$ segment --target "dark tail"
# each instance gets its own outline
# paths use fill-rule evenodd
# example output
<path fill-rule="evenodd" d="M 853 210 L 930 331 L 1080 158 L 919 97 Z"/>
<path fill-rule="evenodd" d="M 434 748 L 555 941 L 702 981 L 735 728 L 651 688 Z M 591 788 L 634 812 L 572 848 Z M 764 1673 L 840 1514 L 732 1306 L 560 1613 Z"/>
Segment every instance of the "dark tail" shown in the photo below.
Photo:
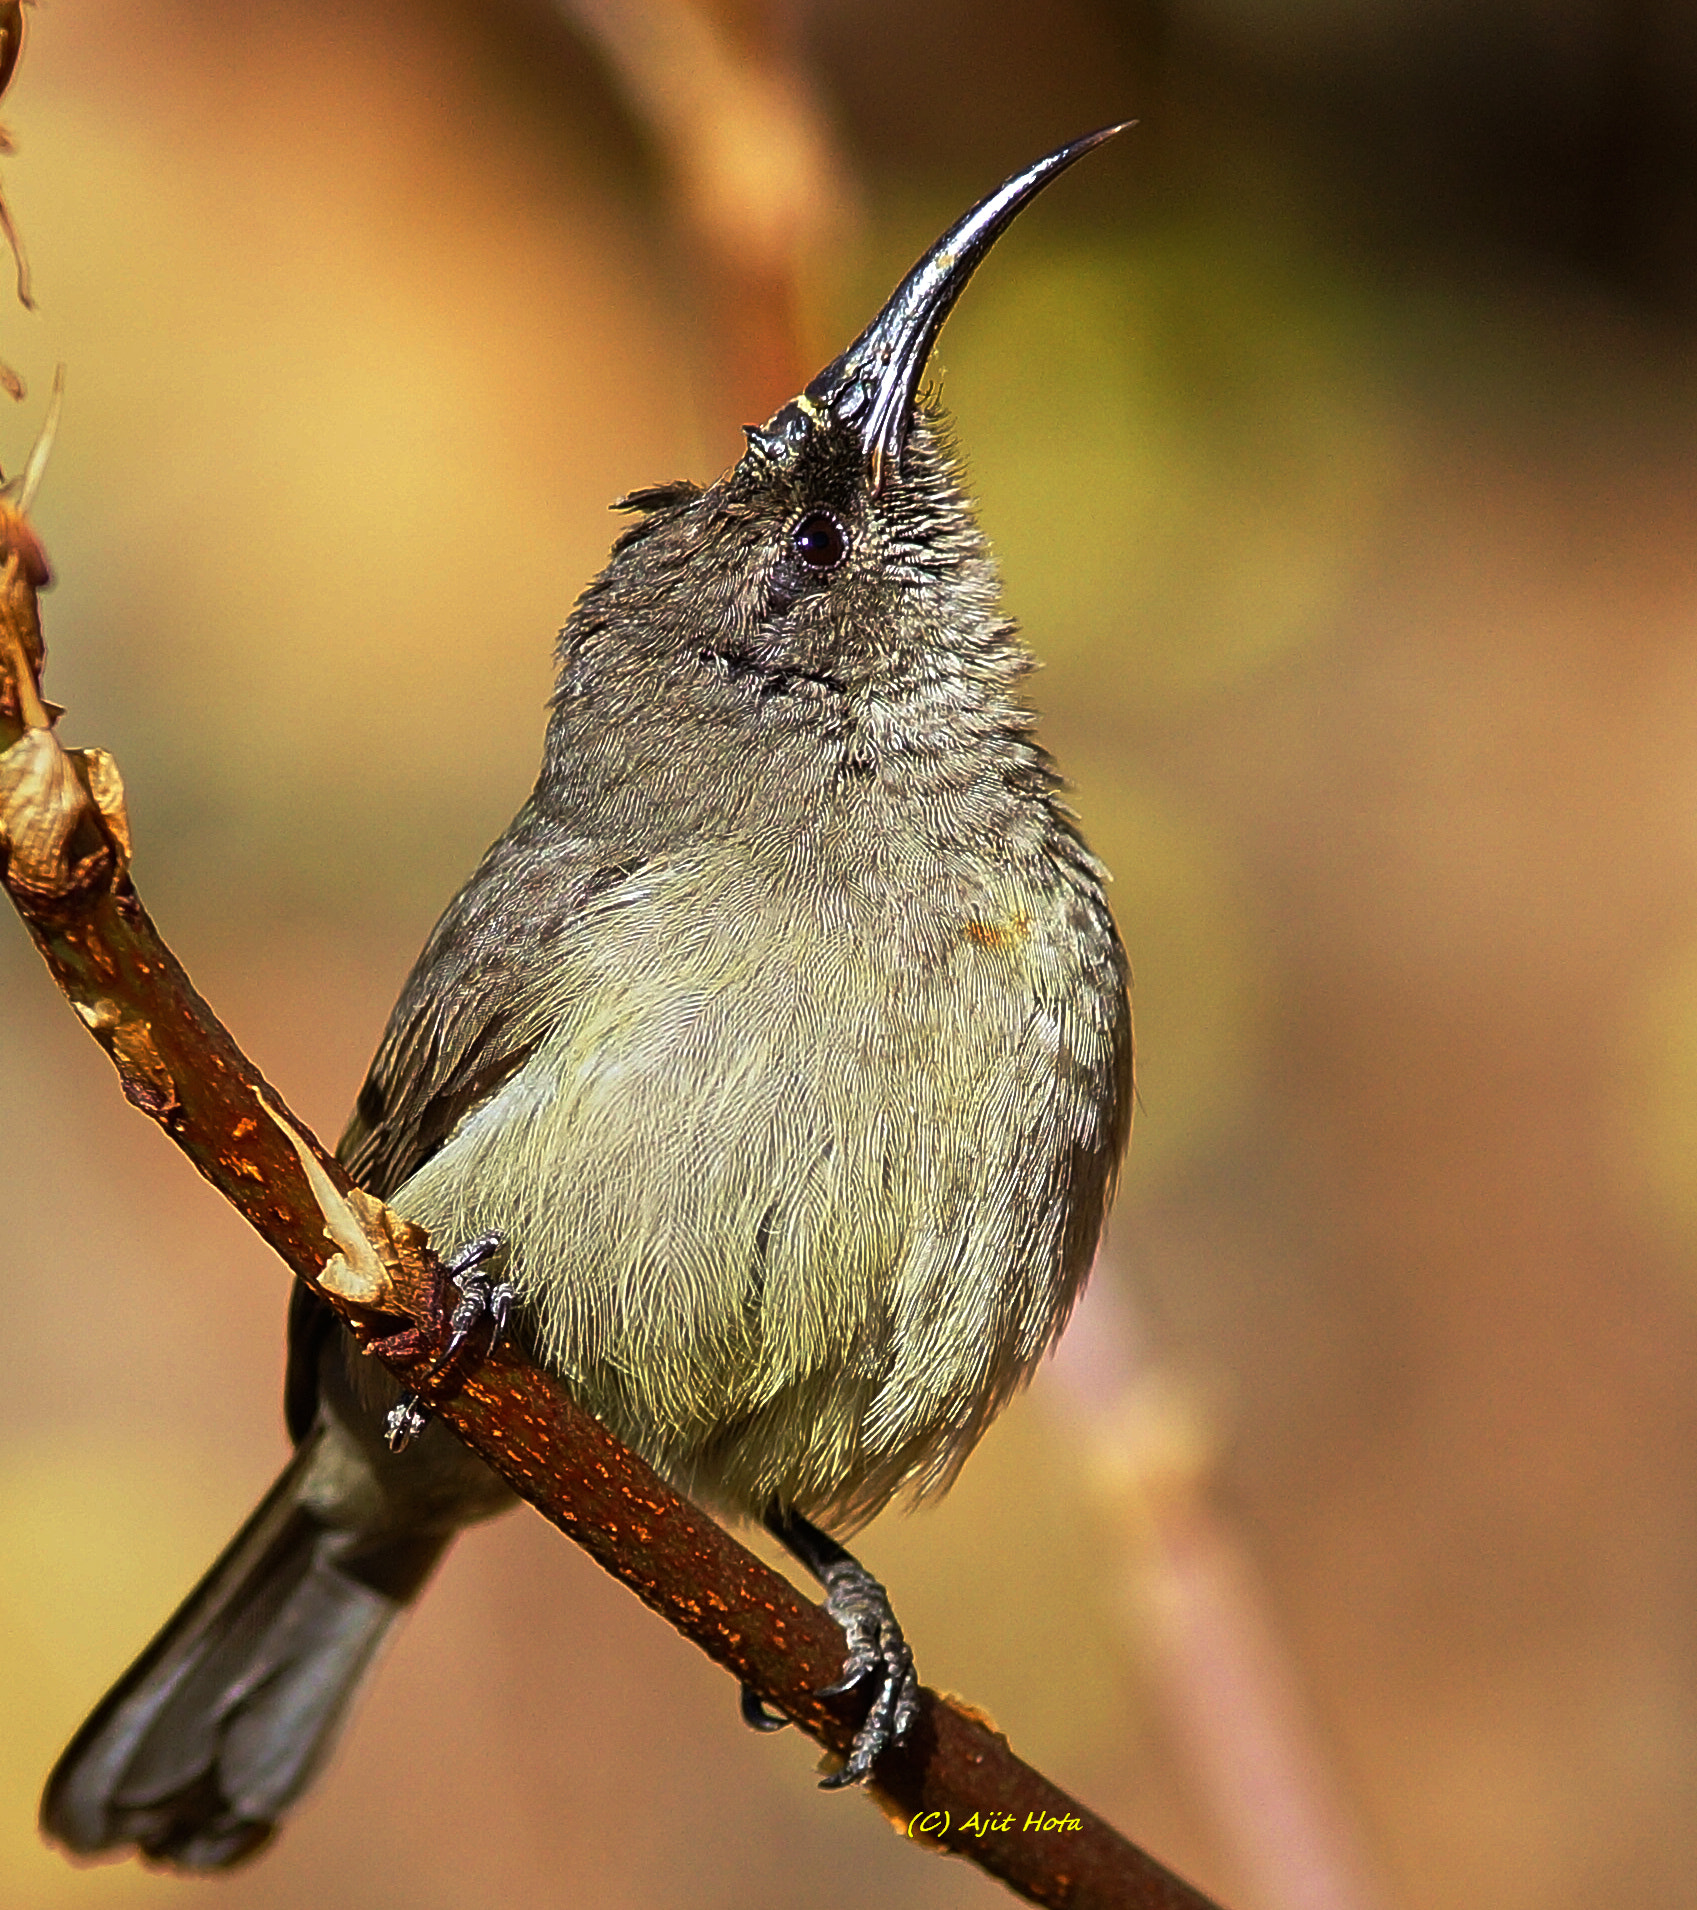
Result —
<path fill-rule="evenodd" d="M 449 1541 L 446 1534 L 373 1534 L 329 1526 L 306 1507 L 302 1490 L 319 1442 L 310 1437 L 206 1577 L 78 1733 L 47 1781 L 41 1820 L 44 1833 L 77 1855 L 120 1854 L 135 1846 L 150 1860 L 201 1871 L 229 1866 L 257 1852 L 326 1760 L 363 1676 L 390 1626 L 427 1577 Z"/>

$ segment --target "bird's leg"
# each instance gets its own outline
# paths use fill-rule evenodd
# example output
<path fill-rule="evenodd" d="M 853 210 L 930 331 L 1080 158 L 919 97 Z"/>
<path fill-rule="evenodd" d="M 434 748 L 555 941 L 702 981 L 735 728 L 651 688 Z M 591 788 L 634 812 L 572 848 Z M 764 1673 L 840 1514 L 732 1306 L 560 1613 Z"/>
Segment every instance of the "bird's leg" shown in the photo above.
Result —
<path fill-rule="evenodd" d="M 505 1245 L 501 1234 L 490 1232 L 468 1241 L 442 1262 L 443 1270 L 461 1297 L 448 1312 L 446 1288 L 438 1297 L 435 1339 L 444 1341 L 420 1377 L 421 1388 L 440 1375 L 457 1359 L 473 1334 L 485 1323 L 490 1329 L 488 1344 L 479 1357 L 479 1363 L 491 1357 L 503 1339 L 518 1292 L 510 1282 L 491 1276 L 485 1269 Z M 411 1390 L 391 1409 L 385 1421 L 385 1439 L 391 1451 L 403 1451 L 420 1434 L 429 1417 L 420 1403 L 419 1390 Z M 374 1350 L 383 1351 L 388 1342 L 374 1342 Z"/>
<path fill-rule="evenodd" d="M 918 1715 L 918 1685 L 909 1648 L 883 1587 L 851 1554 L 797 1512 L 774 1510 L 764 1519 L 768 1529 L 823 1584 L 826 1610 L 841 1626 L 848 1646 L 843 1675 L 820 1695 L 833 1695 L 851 1690 L 869 1677 L 876 1682 L 873 1700 L 843 1769 L 821 1781 L 821 1788 L 839 1788 L 865 1781 L 878 1757 L 905 1734 Z M 744 1717 L 749 1717 L 749 1693 L 744 1693 Z"/>

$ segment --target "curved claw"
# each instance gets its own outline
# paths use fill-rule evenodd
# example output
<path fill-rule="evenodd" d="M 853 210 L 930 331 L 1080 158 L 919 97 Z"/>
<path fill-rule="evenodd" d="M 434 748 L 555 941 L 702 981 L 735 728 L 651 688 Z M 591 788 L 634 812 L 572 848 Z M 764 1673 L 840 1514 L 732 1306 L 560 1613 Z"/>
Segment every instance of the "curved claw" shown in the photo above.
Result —
<path fill-rule="evenodd" d="M 409 1392 L 389 1411 L 384 1423 L 384 1438 L 389 1451 L 397 1454 L 405 1450 L 424 1429 L 427 1423 L 427 1416 L 416 1393 Z"/>
<path fill-rule="evenodd" d="M 743 1722 L 750 1728 L 763 1733 L 774 1732 L 788 1727 L 789 1719 L 767 1707 L 758 1691 L 752 1686 L 745 1683 L 740 1687 L 740 1705 Z"/>
<path fill-rule="evenodd" d="M 481 1324 L 489 1324 L 491 1337 L 482 1358 L 489 1359 L 502 1342 L 517 1296 L 517 1289 L 507 1281 L 495 1281 L 479 1270 L 481 1260 L 454 1273 L 453 1281 L 462 1296 L 449 1318 L 449 1340 L 431 1368 L 436 1373 L 450 1365 Z M 483 1257 L 499 1248 L 499 1236 L 486 1236 L 472 1247 L 487 1250 Z"/>
<path fill-rule="evenodd" d="M 849 1787 L 867 1780 L 878 1758 L 909 1730 L 918 1712 L 918 1684 L 910 1662 L 901 1663 L 885 1660 L 881 1684 L 842 1769 L 821 1779 L 819 1788 L 836 1789 Z"/>

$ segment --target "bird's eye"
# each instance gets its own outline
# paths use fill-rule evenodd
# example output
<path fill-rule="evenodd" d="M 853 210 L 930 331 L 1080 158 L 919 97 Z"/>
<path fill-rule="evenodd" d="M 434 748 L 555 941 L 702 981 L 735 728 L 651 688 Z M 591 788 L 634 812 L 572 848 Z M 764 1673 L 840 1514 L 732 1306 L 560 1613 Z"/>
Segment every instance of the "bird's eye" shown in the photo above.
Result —
<path fill-rule="evenodd" d="M 791 543 L 796 554 L 809 569 L 822 573 L 836 569 L 847 556 L 848 534 L 842 522 L 830 510 L 814 509 L 802 516 L 791 531 Z"/>

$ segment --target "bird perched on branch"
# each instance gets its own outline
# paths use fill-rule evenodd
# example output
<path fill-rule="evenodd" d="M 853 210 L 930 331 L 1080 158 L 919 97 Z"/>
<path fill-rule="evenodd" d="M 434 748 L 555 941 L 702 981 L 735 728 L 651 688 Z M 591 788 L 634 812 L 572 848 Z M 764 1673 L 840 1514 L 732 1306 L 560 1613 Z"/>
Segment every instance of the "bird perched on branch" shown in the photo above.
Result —
<path fill-rule="evenodd" d="M 541 771 L 534 792 L 442 918 L 403 989 L 338 1151 L 356 1180 L 452 1246 L 464 1331 L 481 1311 L 498 1331 L 510 1307 L 537 1359 L 674 1485 L 720 1515 L 762 1521 L 819 1577 L 848 1644 L 842 1688 L 866 1685 L 869 1713 L 837 1783 L 859 1781 L 912 1720 L 917 1690 L 909 1651 L 883 1590 L 838 1542 L 893 1498 L 939 1493 L 1059 1332 L 1089 1270 L 1130 1118 L 1131 1035 L 1125 962 L 1095 862 L 1076 831 L 1018 690 L 1031 661 L 998 608 L 998 579 L 920 382 L 944 317 L 999 235 L 1043 187 L 1117 127 L 1072 143 L 1008 180 L 928 250 L 860 338 L 760 429 L 735 467 L 708 488 L 678 482 L 625 498 L 634 520 L 565 625 Z M 125 1850 L 193 1870 L 225 1867 L 258 1850 L 321 1765 L 378 1645 L 461 1527 L 511 1505 L 509 1489 L 356 1350 L 324 1302 L 296 1288 L 286 1405 L 297 1452 L 242 1532 L 65 1753 L 46 1790 L 44 1828 L 77 1854 Z M 776 1723 L 745 1693 L 750 1722 Z"/>

